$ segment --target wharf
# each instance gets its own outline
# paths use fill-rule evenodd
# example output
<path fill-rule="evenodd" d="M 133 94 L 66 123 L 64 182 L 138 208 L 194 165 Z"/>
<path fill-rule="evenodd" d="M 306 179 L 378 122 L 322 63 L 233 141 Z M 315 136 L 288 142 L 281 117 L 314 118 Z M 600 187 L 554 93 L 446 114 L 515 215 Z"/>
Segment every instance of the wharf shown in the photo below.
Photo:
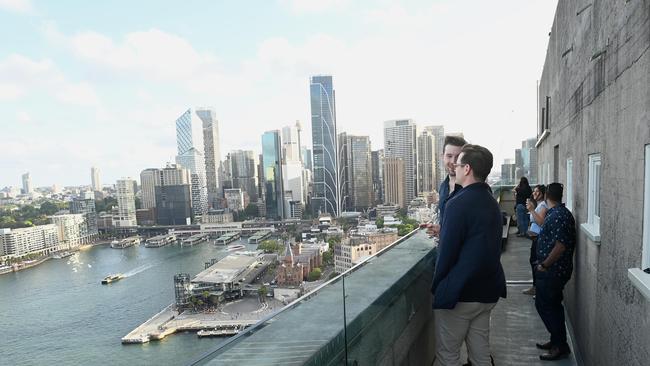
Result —
<path fill-rule="evenodd" d="M 178 332 L 189 331 L 212 331 L 216 329 L 243 329 L 255 324 L 263 317 L 275 310 L 267 305 L 262 305 L 262 307 L 253 311 L 241 312 L 234 313 L 235 309 L 232 311 L 235 315 L 218 311 L 197 313 L 189 310 L 179 313 L 174 308 L 172 304 L 170 305 L 122 338 L 122 344 L 140 344 L 156 340 L 160 340 L 171 334 Z M 237 307 L 239 301 L 231 303 L 226 306 Z M 280 304 L 274 304 L 279 308 Z"/>
<path fill-rule="evenodd" d="M 219 237 L 215 242 L 216 244 L 220 244 L 225 245 L 237 240 L 241 237 L 241 233 L 228 233 Z"/>
<path fill-rule="evenodd" d="M 251 244 L 257 244 L 267 238 L 271 235 L 271 231 L 258 231 L 252 236 L 248 239 L 248 243 Z"/>

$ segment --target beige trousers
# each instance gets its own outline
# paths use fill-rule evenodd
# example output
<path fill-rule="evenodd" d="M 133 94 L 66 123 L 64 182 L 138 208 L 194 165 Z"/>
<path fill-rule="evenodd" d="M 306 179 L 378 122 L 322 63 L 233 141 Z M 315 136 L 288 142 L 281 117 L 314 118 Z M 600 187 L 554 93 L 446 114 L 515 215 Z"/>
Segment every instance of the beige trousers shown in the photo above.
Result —
<path fill-rule="evenodd" d="M 464 340 L 467 344 L 468 356 L 473 366 L 491 366 L 489 343 L 490 313 L 497 303 L 458 302 L 454 309 L 434 309 L 436 344 L 436 357 L 434 366 L 461 366 L 460 349 Z"/>

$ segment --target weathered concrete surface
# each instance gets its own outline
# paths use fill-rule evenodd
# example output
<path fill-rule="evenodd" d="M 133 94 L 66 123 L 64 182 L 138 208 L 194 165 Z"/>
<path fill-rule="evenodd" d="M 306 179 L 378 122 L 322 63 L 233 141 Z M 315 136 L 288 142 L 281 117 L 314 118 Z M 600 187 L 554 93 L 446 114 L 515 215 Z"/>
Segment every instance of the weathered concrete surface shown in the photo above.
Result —
<path fill-rule="evenodd" d="M 539 91 L 540 115 L 547 96 L 551 98 L 549 136 L 541 142 L 538 151 L 539 167 L 548 164 L 554 172 L 554 147 L 559 146 L 559 176 L 549 178 L 566 184 L 566 159 L 573 159 L 574 214 L 578 225 L 587 221 L 588 154 L 600 153 L 602 160 L 600 201 L 601 205 L 601 243 L 594 243 L 579 228 L 574 276 L 567 288 L 568 309 L 586 365 L 647 365 L 650 358 L 650 303 L 631 283 L 627 276 L 627 269 L 641 267 L 642 243 L 644 146 L 650 143 L 650 52 L 650 2 L 646 0 L 588 1 L 559 1 L 551 34 Z"/>

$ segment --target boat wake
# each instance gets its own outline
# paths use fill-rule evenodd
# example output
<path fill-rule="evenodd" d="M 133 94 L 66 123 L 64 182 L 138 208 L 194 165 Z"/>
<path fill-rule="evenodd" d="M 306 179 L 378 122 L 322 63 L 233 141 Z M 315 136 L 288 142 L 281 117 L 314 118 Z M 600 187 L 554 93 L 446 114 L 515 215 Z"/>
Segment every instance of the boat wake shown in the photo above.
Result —
<path fill-rule="evenodd" d="M 147 264 L 134 268 L 134 269 L 124 273 L 124 277 L 130 277 L 142 272 L 153 267 L 153 264 Z"/>

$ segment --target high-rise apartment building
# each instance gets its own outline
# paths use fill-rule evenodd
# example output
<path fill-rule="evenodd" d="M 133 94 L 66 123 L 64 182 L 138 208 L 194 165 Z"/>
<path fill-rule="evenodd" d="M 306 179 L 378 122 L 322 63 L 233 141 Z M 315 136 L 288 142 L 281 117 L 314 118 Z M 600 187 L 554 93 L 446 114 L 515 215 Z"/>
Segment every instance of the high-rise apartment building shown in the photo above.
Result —
<path fill-rule="evenodd" d="M 31 176 L 29 172 L 28 172 L 22 175 L 22 193 L 25 194 L 29 194 L 33 193 L 33 189 L 32 185 Z"/>
<path fill-rule="evenodd" d="M 305 168 L 311 171 L 313 171 L 312 157 L 312 150 L 302 146 L 301 151 L 302 161 Z"/>
<path fill-rule="evenodd" d="M 96 167 L 91 167 L 91 183 L 93 191 L 102 191 L 102 186 L 100 178 L 100 169 Z"/>
<path fill-rule="evenodd" d="M 191 223 L 192 215 L 191 181 L 192 177 L 188 170 L 178 165 L 168 164 L 164 169 L 155 169 L 154 178 L 155 221 L 159 225 L 187 225 Z"/>
<path fill-rule="evenodd" d="M 289 193 L 293 201 L 305 202 L 307 197 L 306 183 L 303 172 L 304 168 L 302 161 L 302 155 L 300 146 L 301 142 L 301 126 L 298 120 L 294 126 L 287 126 L 282 129 L 282 162 L 283 184 L 285 196 Z M 288 212 L 286 203 L 284 212 Z"/>
<path fill-rule="evenodd" d="M 418 192 L 428 192 L 437 191 L 436 180 L 437 174 L 436 167 L 438 158 L 436 144 L 436 137 L 427 130 L 425 129 L 418 135 L 417 144 L 417 156 L 418 188 Z"/>
<path fill-rule="evenodd" d="M 405 183 L 406 170 L 404 161 L 400 158 L 392 158 L 386 157 L 384 160 L 383 170 L 384 190 L 385 197 L 383 202 L 397 205 L 402 208 L 406 208 L 407 202 L 411 202 L 406 200 Z"/>
<path fill-rule="evenodd" d="M 21 257 L 30 254 L 47 255 L 59 249 L 59 234 L 57 226 L 53 224 L 48 224 L 16 229 L 0 228 L 0 257 L 6 256 L 9 257 Z"/>
<path fill-rule="evenodd" d="M 204 146 L 205 170 L 207 191 L 209 207 L 214 208 L 218 206 L 219 199 L 223 196 L 222 188 L 223 174 L 223 168 L 221 164 L 220 143 L 218 123 L 214 110 L 207 108 L 196 108 L 196 114 L 202 122 Z"/>
<path fill-rule="evenodd" d="M 86 216 L 83 214 L 62 214 L 49 217 L 52 224 L 55 224 L 57 228 L 59 239 L 59 249 L 72 249 L 84 244 L 90 243 L 91 238 L 88 231 L 88 225 L 86 221 Z"/>
<path fill-rule="evenodd" d="M 113 225 L 117 227 L 126 227 L 137 226 L 135 205 L 134 180 L 130 178 L 124 178 L 117 180 L 116 189 L 116 194 L 118 205 L 117 215 L 113 218 Z"/>
<path fill-rule="evenodd" d="M 342 133 L 339 136 L 339 143 L 341 147 L 340 162 L 341 170 L 339 175 L 342 181 L 341 188 L 341 206 L 347 210 L 361 211 L 373 206 L 372 164 L 370 140 L 368 136 L 355 136 Z"/>
<path fill-rule="evenodd" d="M 205 169 L 205 163 L 203 133 L 204 132 L 203 125 L 200 119 L 192 113 L 191 109 L 189 109 L 176 120 L 177 148 L 178 154 L 176 158 L 177 164 L 190 171 L 191 177 L 191 190 L 193 215 L 196 217 L 205 214 L 208 210 L 208 199 Z"/>
<path fill-rule="evenodd" d="M 73 214 L 80 214 L 84 215 L 85 220 L 87 227 L 87 234 L 91 239 L 95 238 L 98 234 L 98 222 L 97 224 L 98 217 L 96 212 L 95 203 L 95 199 L 74 199 L 70 204 L 70 212 Z"/>
<path fill-rule="evenodd" d="M 140 173 L 141 193 L 141 203 L 143 209 L 151 209 L 156 207 L 155 196 L 155 188 L 157 179 L 159 179 L 159 169 L 149 168 L 144 170 Z"/>
<path fill-rule="evenodd" d="M 226 175 L 230 181 L 229 188 L 239 188 L 248 195 L 250 202 L 257 202 L 258 198 L 258 174 L 257 170 L 258 158 L 252 150 L 235 150 L 228 154 L 226 169 Z"/>
<path fill-rule="evenodd" d="M 264 191 L 264 199 L 266 207 L 266 217 L 274 219 L 282 219 L 284 216 L 283 212 L 284 204 L 284 189 L 282 179 L 282 154 L 280 134 L 279 130 L 274 130 L 265 132 L 262 137 L 262 156 Z"/>
<path fill-rule="evenodd" d="M 397 158 L 403 161 L 405 174 L 403 181 L 404 200 L 408 203 L 417 196 L 417 162 L 416 139 L 416 126 L 415 122 L 409 119 L 403 120 L 392 120 L 384 122 L 384 146 L 385 158 Z M 385 188 L 389 185 L 385 183 Z"/>
<path fill-rule="evenodd" d="M 442 182 L 447 176 L 446 169 L 442 161 L 444 144 L 445 134 L 444 126 L 440 125 L 434 126 L 426 126 L 423 130 L 428 132 L 430 135 L 434 136 L 435 150 L 435 175 L 434 184 L 436 192 L 440 186 Z"/>
<path fill-rule="evenodd" d="M 327 212 L 335 216 L 339 215 L 339 199 L 338 150 L 336 124 L 335 94 L 331 76 L 313 76 L 310 80 L 310 94 L 313 153 L 313 188 L 312 205 L 316 211 Z"/>
<path fill-rule="evenodd" d="M 374 203 L 384 203 L 384 194 L 383 173 L 384 153 L 384 149 L 379 150 L 371 152 L 372 166 L 372 180 L 374 195 Z"/>

